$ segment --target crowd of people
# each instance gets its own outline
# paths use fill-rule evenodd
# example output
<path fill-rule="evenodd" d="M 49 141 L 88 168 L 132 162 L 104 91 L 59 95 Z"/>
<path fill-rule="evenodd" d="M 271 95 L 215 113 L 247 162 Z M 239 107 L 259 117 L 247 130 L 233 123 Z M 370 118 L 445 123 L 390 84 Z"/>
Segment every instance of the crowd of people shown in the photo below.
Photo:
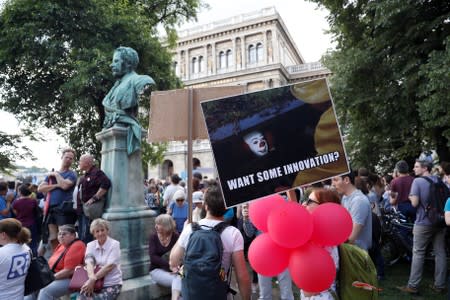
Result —
<path fill-rule="evenodd" d="M 0 260 L 2 276 L 0 282 L 4 286 L 15 285 L 5 293 L 0 293 L 0 299 L 56 299 L 73 293 L 69 286 L 76 268 L 82 266 L 86 267 L 88 278 L 77 293 L 77 299 L 116 299 L 120 293 L 122 284 L 122 273 L 120 267 L 120 242 L 109 236 L 110 222 L 101 218 L 91 218 L 88 207 L 97 201 L 103 201 L 111 184 L 107 176 L 95 166 L 93 157 L 89 154 L 81 155 L 78 166 L 83 175 L 78 178 L 77 174 L 72 168 L 75 157 L 75 150 L 65 148 L 62 153 L 61 168 L 56 171 L 51 171 L 39 185 L 25 184 L 18 185 L 14 182 L 0 182 Z M 32 256 L 46 256 L 49 267 L 54 274 L 54 280 L 46 286 L 28 295 L 24 295 L 24 284 Z M 102 290 L 94 290 L 94 285 L 101 278 L 103 282 Z"/>
<path fill-rule="evenodd" d="M 433 227 L 428 220 L 425 208 L 429 197 L 429 185 L 423 177 L 428 177 L 433 181 L 442 180 L 450 187 L 450 165 L 444 162 L 435 168 L 429 160 L 418 159 L 412 169 L 404 159 L 397 162 L 393 168 L 393 172 L 382 176 L 369 172 L 367 168 L 360 168 L 347 174 L 305 187 L 297 189 L 298 200 L 311 211 L 318 205 L 327 202 L 339 203 L 348 210 L 352 218 L 353 228 L 347 242 L 355 245 L 368 252 L 376 267 L 378 280 L 385 280 L 384 261 L 381 251 L 382 214 L 392 210 L 398 210 L 414 227 L 413 250 L 411 256 L 411 273 L 407 285 L 398 287 L 401 292 L 417 294 L 422 275 L 425 251 L 429 244 L 433 244 L 436 270 L 435 275 L 435 283 L 429 288 L 438 293 L 443 293 L 446 289 L 446 259 L 444 237 L 446 229 Z M 175 174 L 166 183 L 152 179 L 148 182 L 150 188 L 146 189 L 150 195 L 145 198 L 159 199 L 158 213 L 168 212 L 173 215 L 173 208 L 186 206 L 186 196 L 189 190 L 184 186 L 179 176 Z M 246 259 L 249 246 L 254 238 L 260 233 L 252 224 L 248 214 L 248 203 L 232 208 L 232 218 L 226 218 L 226 214 L 229 210 L 225 211 L 222 219 L 237 227 L 241 233 L 243 254 Z M 173 251 L 174 269 L 179 263 L 187 245 L 186 237 L 192 231 L 189 224 L 186 228 L 187 210 L 182 214 L 176 214 L 176 229 L 182 238 Z M 251 292 L 259 295 L 259 299 L 272 299 L 272 278 L 253 272 L 251 283 Z M 293 299 L 292 284 L 288 269 L 277 276 L 281 299 Z M 199 185 L 193 188 L 192 197 L 195 209 L 201 208 L 204 202 L 196 200 L 201 198 L 198 193 L 202 193 L 213 183 L 199 178 Z M 333 294 L 328 291 L 315 294 L 301 291 L 301 299 L 334 299 Z M 332 247 L 329 251 L 338 269 L 339 258 L 336 249 Z M 448 220 L 450 225 L 450 200 L 446 208 Z"/>
<path fill-rule="evenodd" d="M 0 182 L 0 247 L 1 283 L 7 288 L 7 293 L 1 295 L 0 299 L 13 298 L 24 293 L 24 281 L 32 256 L 47 255 L 49 266 L 55 274 L 55 280 L 47 286 L 25 297 L 25 299 L 55 299 L 72 293 L 69 284 L 77 266 L 84 265 L 89 277 L 77 293 L 78 299 L 116 299 L 120 293 L 122 284 L 122 274 L 120 266 L 120 242 L 109 236 L 111 223 L 101 218 L 91 218 L 85 213 L 91 204 L 104 200 L 111 184 L 107 176 L 95 165 L 93 156 L 86 154 L 81 156 L 78 165 L 83 174 L 80 178 L 72 168 L 76 153 L 69 148 L 63 152 L 60 170 L 49 173 L 39 185 Z M 228 224 L 219 232 L 223 250 L 221 260 L 223 279 L 229 286 L 231 295 L 231 280 L 236 281 L 241 299 L 250 299 L 252 294 L 258 295 L 258 299 L 272 299 L 273 279 L 253 271 L 248 262 L 248 250 L 253 240 L 261 233 L 253 224 L 249 214 L 249 202 L 226 209 L 218 182 L 203 178 L 200 172 L 194 170 L 191 189 L 175 173 L 165 181 L 156 179 L 144 180 L 143 203 L 156 214 L 155 227 L 148 239 L 148 252 L 150 259 L 149 273 L 153 283 L 170 288 L 173 300 L 194 298 L 196 288 L 187 288 L 185 283 L 188 270 L 184 270 L 184 261 L 190 240 L 197 227 L 210 229 L 222 223 Z M 443 293 L 446 289 L 446 272 L 445 227 L 438 228 L 431 225 L 426 210 L 429 193 L 428 178 L 435 182 L 442 179 L 450 187 L 450 163 L 443 163 L 436 169 L 429 160 L 417 160 L 411 170 L 406 160 L 396 164 L 392 175 L 378 176 L 364 168 L 305 187 L 296 189 L 296 199 L 283 193 L 287 201 L 297 201 L 311 212 L 321 204 L 331 202 L 340 204 L 350 213 L 353 224 L 352 231 L 346 242 L 353 244 L 368 252 L 376 267 L 379 281 L 385 278 L 383 257 L 380 250 L 380 227 L 382 214 L 391 209 L 399 210 L 414 226 L 410 276 L 405 286 L 398 287 L 403 293 L 418 294 L 423 271 L 425 252 L 429 244 L 433 244 L 435 263 L 435 273 L 434 284 L 430 287 L 434 292 Z M 291 277 L 287 269 L 276 276 L 281 299 L 294 299 Z M 300 291 L 300 299 L 333 299 L 337 294 L 335 281 L 329 289 L 318 293 Z M 338 270 L 340 258 L 336 247 L 326 247 Z M 450 198 L 445 207 L 446 222 L 450 225 Z M 94 289 L 95 281 L 104 278 L 103 288 L 99 291 Z M 192 193 L 192 205 L 188 205 L 189 193 Z M 192 208 L 192 223 L 188 220 Z"/>

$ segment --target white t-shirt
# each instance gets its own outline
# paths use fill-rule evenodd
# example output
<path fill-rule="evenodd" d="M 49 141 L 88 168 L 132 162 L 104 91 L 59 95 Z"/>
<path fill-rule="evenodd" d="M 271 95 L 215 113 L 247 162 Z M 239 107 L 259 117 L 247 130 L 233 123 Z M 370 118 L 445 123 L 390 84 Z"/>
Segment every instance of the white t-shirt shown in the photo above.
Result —
<path fill-rule="evenodd" d="M 238 229 L 232 226 L 227 226 L 224 230 L 221 235 L 222 245 L 223 243 L 223 249 L 222 266 L 227 274 L 231 263 L 231 257 L 233 252 L 239 251 L 244 249 L 244 243 L 242 235 Z M 186 250 L 190 235 L 192 231 L 191 224 L 187 224 L 184 228 L 178 240 L 179 246 Z M 202 219 L 197 223 L 200 225 L 205 225 L 211 227 L 213 227 L 222 221 L 216 220 L 206 219 Z M 201 227 L 204 229 L 210 229 L 207 227 Z"/>
<path fill-rule="evenodd" d="M 163 199 L 167 204 L 167 206 L 168 208 L 173 201 L 172 198 L 176 191 L 180 190 L 184 191 L 184 188 L 182 187 L 183 186 L 170 184 L 166 188 L 163 195 Z"/>
<path fill-rule="evenodd" d="M 21 245 L 16 243 L 9 243 L 0 248 L 0 285 L 2 290 L 0 293 L 0 300 L 24 299 L 24 284 L 30 263 L 31 259 L 29 247 L 25 244 Z"/>

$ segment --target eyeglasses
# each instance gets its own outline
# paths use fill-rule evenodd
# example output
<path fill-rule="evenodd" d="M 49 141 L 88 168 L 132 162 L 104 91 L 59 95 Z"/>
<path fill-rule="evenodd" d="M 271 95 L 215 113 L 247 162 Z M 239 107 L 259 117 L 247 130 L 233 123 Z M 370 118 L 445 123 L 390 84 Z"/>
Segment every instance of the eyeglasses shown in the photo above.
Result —
<path fill-rule="evenodd" d="M 183 199 L 177 199 L 176 202 L 183 202 L 185 200 Z"/>
<path fill-rule="evenodd" d="M 318 205 L 319 205 L 321 204 L 317 201 L 313 199 L 309 198 L 305 201 L 305 205 L 308 206 L 312 203 L 314 203 Z"/>

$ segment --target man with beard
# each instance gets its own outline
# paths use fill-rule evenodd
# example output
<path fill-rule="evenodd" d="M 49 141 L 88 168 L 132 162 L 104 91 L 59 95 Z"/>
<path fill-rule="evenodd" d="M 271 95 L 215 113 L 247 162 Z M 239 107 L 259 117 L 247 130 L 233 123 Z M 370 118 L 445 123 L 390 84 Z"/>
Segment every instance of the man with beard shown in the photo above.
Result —
<path fill-rule="evenodd" d="M 70 213 L 64 212 L 63 209 L 64 202 L 70 204 L 73 200 L 73 192 L 77 178 L 76 173 L 70 169 L 75 157 L 75 150 L 68 148 L 63 150 L 62 157 L 61 167 L 59 171 L 53 171 L 48 173 L 46 179 L 38 186 L 38 191 L 44 193 L 49 193 L 45 204 L 44 213 L 47 221 L 49 234 L 48 238 L 54 250 L 58 244 L 57 236 L 58 232 L 58 226 L 75 223 L 75 216 L 74 212 Z"/>

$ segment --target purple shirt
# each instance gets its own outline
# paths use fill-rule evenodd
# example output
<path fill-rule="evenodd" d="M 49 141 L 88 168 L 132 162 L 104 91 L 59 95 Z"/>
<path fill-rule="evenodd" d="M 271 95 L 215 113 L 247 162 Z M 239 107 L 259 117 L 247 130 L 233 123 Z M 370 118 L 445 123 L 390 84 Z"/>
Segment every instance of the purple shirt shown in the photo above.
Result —
<path fill-rule="evenodd" d="M 167 253 L 169 253 L 174 245 L 178 239 L 179 235 L 178 233 L 174 232 L 172 236 L 169 244 L 165 248 L 160 242 L 157 233 L 151 233 L 149 240 L 149 250 L 150 262 L 151 262 L 150 266 L 149 271 L 151 271 L 158 268 L 170 272 L 170 269 L 168 260 L 162 257 Z"/>
<path fill-rule="evenodd" d="M 12 206 L 12 207 L 16 212 L 16 219 L 20 221 L 24 227 L 31 227 L 35 222 L 35 210 L 37 206 L 37 202 L 35 199 L 29 198 L 20 198 L 15 200 Z"/>
<path fill-rule="evenodd" d="M 79 185 L 81 188 L 81 193 L 79 190 L 79 194 L 82 202 L 85 203 L 95 195 L 100 188 L 107 190 L 111 187 L 111 182 L 104 172 L 96 167 L 92 167 L 89 171 L 87 171 L 84 177 L 80 181 Z"/>
<path fill-rule="evenodd" d="M 405 176 L 401 176 L 396 178 L 392 180 L 391 185 L 391 191 L 396 192 L 398 193 L 397 200 L 398 203 L 408 202 L 412 183 L 414 179 L 414 177 L 413 177 L 409 175 Z"/>

